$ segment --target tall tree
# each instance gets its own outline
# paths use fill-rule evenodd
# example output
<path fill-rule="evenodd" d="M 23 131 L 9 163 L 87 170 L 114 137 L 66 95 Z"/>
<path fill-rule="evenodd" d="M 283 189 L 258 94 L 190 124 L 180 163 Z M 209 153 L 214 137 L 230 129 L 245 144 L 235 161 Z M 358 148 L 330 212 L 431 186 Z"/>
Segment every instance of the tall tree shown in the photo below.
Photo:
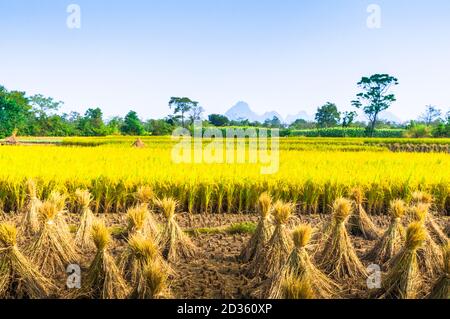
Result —
<path fill-rule="evenodd" d="M 315 119 L 319 127 L 325 128 L 328 127 L 332 127 L 337 126 L 340 120 L 340 114 L 338 110 L 336 105 L 333 103 L 328 102 L 320 108 L 319 107 L 315 116 Z"/>
<path fill-rule="evenodd" d="M 426 125 L 430 125 L 438 120 L 439 120 L 442 115 L 442 111 L 437 108 L 437 107 L 430 105 L 429 104 L 426 108 L 426 111 L 421 115 L 419 119 L 423 121 Z"/>
<path fill-rule="evenodd" d="M 357 85 L 364 91 L 356 95 L 357 99 L 352 102 L 353 106 L 364 111 L 369 121 L 369 128 L 370 134 L 373 138 L 375 128 L 380 112 L 381 112 L 389 108 L 392 103 L 396 101 L 395 95 L 390 93 L 389 93 L 392 86 L 398 85 L 398 79 L 387 74 L 376 74 L 369 77 L 363 77 Z"/>
<path fill-rule="evenodd" d="M 353 111 L 351 112 L 347 112 L 347 111 L 342 114 L 342 127 L 347 128 L 345 127 L 350 127 L 350 126 L 354 121 L 357 115 L 357 113 Z"/>
<path fill-rule="evenodd" d="M 24 92 L 14 91 L 10 91 L 6 90 L 3 86 L 0 86 L 0 137 L 5 137 L 10 135 L 16 130 L 23 134 L 27 134 L 27 119 L 29 118 L 31 107 L 29 104 L 29 99 L 26 97 Z"/>
<path fill-rule="evenodd" d="M 217 126 L 225 126 L 229 124 L 230 122 L 228 118 L 226 116 L 218 114 L 212 114 L 208 116 L 208 120 L 212 125 Z"/>
<path fill-rule="evenodd" d="M 79 128 L 83 135 L 88 136 L 99 136 L 106 135 L 107 131 L 105 125 L 103 121 L 103 114 L 100 108 L 89 108 L 86 112 L 83 118 L 79 121 Z"/>
<path fill-rule="evenodd" d="M 181 116 L 182 126 L 185 127 L 185 114 L 187 114 L 192 108 L 197 107 L 199 103 L 190 99 L 186 97 L 171 97 L 170 101 L 169 102 L 169 106 L 170 108 L 174 108 L 174 113 L 175 115 L 180 114 Z"/>
<path fill-rule="evenodd" d="M 126 134 L 127 135 L 134 135 L 138 136 L 146 134 L 145 133 L 145 129 L 143 125 L 136 112 L 135 111 L 131 111 L 125 116 L 123 125 L 121 128 L 122 133 Z"/>

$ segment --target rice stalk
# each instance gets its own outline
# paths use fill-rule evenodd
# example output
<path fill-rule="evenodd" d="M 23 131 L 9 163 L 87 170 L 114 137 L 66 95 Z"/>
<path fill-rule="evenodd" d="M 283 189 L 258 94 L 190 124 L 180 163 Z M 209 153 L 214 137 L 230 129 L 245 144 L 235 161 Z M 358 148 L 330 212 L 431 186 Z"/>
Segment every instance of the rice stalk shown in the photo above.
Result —
<path fill-rule="evenodd" d="M 256 228 L 255 232 L 247 243 L 242 250 L 240 256 L 240 260 L 244 262 L 250 262 L 254 258 L 256 253 L 264 248 L 267 243 L 272 235 L 273 231 L 273 226 L 270 215 L 271 213 L 272 199 L 268 193 L 263 193 L 258 200 L 258 211 L 260 215 L 260 219 Z"/>
<path fill-rule="evenodd" d="M 443 248 L 444 252 L 444 266 L 443 273 L 434 286 L 429 296 L 429 299 L 450 299 L 450 243 L 446 243 L 448 244 Z"/>
<path fill-rule="evenodd" d="M 331 234 L 325 243 L 322 251 L 320 254 L 321 263 L 322 267 L 326 274 L 337 280 L 342 280 L 352 278 L 366 277 L 367 275 L 366 270 L 356 254 L 347 231 L 346 226 L 348 219 L 352 212 L 352 206 L 350 201 L 344 198 L 339 198 L 334 202 L 333 209 L 333 218 Z"/>
<path fill-rule="evenodd" d="M 174 262 L 179 261 L 180 258 L 193 258 L 198 254 L 198 250 L 191 240 L 183 231 L 175 220 L 175 212 L 177 204 L 177 201 L 171 198 L 163 198 L 165 199 L 155 201 L 162 211 L 166 221 L 160 234 L 159 241 L 163 256 L 167 261 Z"/>
<path fill-rule="evenodd" d="M 26 298 L 33 299 L 40 299 L 49 297 L 55 289 L 55 287 L 50 280 L 45 277 L 29 259 L 22 254 L 17 245 L 17 230 L 12 224 L 0 224 L 0 299 L 22 299 Z"/>
<path fill-rule="evenodd" d="M 141 204 L 127 210 L 126 221 L 127 219 L 127 226 L 126 233 L 129 238 L 133 235 L 138 234 L 157 242 L 159 237 L 159 232 L 158 225 L 154 218 L 148 209 L 146 204 Z"/>
<path fill-rule="evenodd" d="M 133 290 L 129 298 L 136 299 L 166 299 L 171 297 L 171 293 L 169 287 L 169 277 L 163 266 L 159 263 L 155 262 L 152 262 L 144 266 L 142 273 L 142 279 L 138 281 Z"/>
<path fill-rule="evenodd" d="M 363 193 L 360 188 L 354 188 L 352 191 L 352 197 L 354 202 L 355 208 L 349 219 L 348 224 L 348 229 L 351 235 L 360 236 L 368 240 L 377 240 L 380 236 L 380 231 L 374 223 L 366 212 L 363 206 L 364 197 Z"/>
<path fill-rule="evenodd" d="M 401 250 L 405 240 L 405 230 L 402 223 L 402 220 L 406 213 L 406 205 L 404 201 L 399 199 L 391 201 L 389 211 L 391 217 L 391 221 L 389 227 L 380 239 L 376 242 L 374 246 L 366 255 L 366 259 L 371 261 L 381 266 L 387 262 Z"/>
<path fill-rule="evenodd" d="M 91 237 L 92 227 L 94 220 L 94 216 L 90 208 L 90 206 L 92 199 L 91 195 L 88 190 L 77 189 L 75 193 L 78 204 L 81 208 L 81 212 L 80 223 L 75 236 L 75 244 L 82 249 L 89 249 L 94 248 L 94 244 Z"/>
<path fill-rule="evenodd" d="M 33 180 L 29 179 L 26 183 L 27 191 L 27 201 L 25 207 L 25 213 L 22 222 L 21 229 L 23 233 L 27 236 L 33 236 L 39 231 L 40 227 L 38 216 L 39 207 L 43 204 L 38 198 L 37 195 L 36 185 Z"/>

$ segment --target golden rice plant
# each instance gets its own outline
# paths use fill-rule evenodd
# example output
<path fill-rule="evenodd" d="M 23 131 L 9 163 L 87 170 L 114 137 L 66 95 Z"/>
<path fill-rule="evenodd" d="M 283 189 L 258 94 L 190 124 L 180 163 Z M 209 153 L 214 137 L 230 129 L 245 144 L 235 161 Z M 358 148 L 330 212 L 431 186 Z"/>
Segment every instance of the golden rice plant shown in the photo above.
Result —
<path fill-rule="evenodd" d="M 40 230 L 27 250 L 31 259 L 38 269 L 46 275 L 51 276 L 61 271 L 64 271 L 68 265 L 77 261 L 79 257 L 73 243 L 62 231 L 56 221 L 58 211 L 58 207 L 52 202 L 46 201 L 41 205 L 39 212 L 39 217 L 41 224 Z"/>
<path fill-rule="evenodd" d="M 82 249 L 87 249 L 94 248 L 94 246 L 91 235 L 92 230 L 92 226 L 95 218 L 90 208 L 90 206 L 92 199 L 90 192 L 87 190 L 77 189 L 75 194 L 78 204 L 81 208 L 81 214 L 79 226 L 75 238 L 75 244 Z"/>
<path fill-rule="evenodd" d="M 39 207 L 43 204 L 38 198 L 37 195 L 36 183 L 32 179 L 28 179 L 26 182 L 27 196 L 25 209 L 25 213 L 21 225 L 23 233 L 27 236 L 32 236 L 36 234 L 39 230 L 40 226 L 38 216 Z"/>
<path fill-rule="evenodd" d="M 321 299 L 336 298 L 340 289 L 339 285 L 329 278 L 316 267 L 312 261 L 308 251 L 308 247 L 312 234 L 313 228 L 307 224 L 302 224 L 295 229 L 292 234 L 294 244 L 294 248 L 289 257 L 286 264 L 282 268 L 279 274 L 275 278 L 269 292 L 269 298 L 278 299 L 304 299 L 302 298 L 293 298 L 292 291 L 304 291 L 298 288 L 299 283 L 309 287 L 307 296 L 317 299 Z"/>
<path fill-rule="evenodd" d="M 260 218 L 257 226 L 255 232 L 247 243 L 242 250 L 240 256 L 241 261 L 246 262 L 250 262 L 255 256 L 258 251 L 261 251 L 270 239 L 272 235 L 273 231 L 273 224 L 271 220 L 271 211 L 272 201 L 271 197 L 268 193 L 264 193 L 259 196 L 258 202 L 258 211 L 260 215 Z"/>
<path fill-rule="evenodd" d="M 373 240 L 377 240 L 380 236 L 380 231 L 376 225 L 373 222 L 363 207 L 364 195 L 361 188 L 354 188 L 352 191 L 352 198 L 354 202 L 355 208 L 349 219 L 348 224 L 347 223 L 350 234 L 363 237 L 364 239 Z"/>
<path fill-rule="evenodd" d="M 22 254 L 17 245 L 17 229 L 11 224 L 4 223 L 0 225 L 0 299 L 20 299 L 29 298 L 33 299 L 48 298 L 56 288 L 50 280 L 46 278 L 28 258 Z"/>
<path fill-rule="evenodd" d="M 289 232 L 286 226 L 293 212 L 293 205 L 290 203 L 285 203 L 279 200 L 273 205 L 273 218 L 275 225 L 273 233 L 268 243 L 264 246 L 262 250 L 256 252 L 255 258 L 252 263 L 250 263 L 248 272 L 250 276 L 262 275 L 268 278 L 273 278 L 285 264 L 292 249 L 292 240 L 289 234 Z"/>
<path fill-rule="evenodd" d="M 419 266 L 422 272 L 425 277 L 432 280 L 439 276 L 443 268 L 444 262 L 444 257 L 441 249 L 438 244 L 436 244 L 427 230 L 426 225 L 426 221 L 428 217 L 429 211 L 429 205 L 420 203 L 412 207 L 412 211 L 413 217 L 416 222 L 422 223 L 425 229 L 425 233 L 426 237 L 422 247 L 418 252 L 418 260 Z"/>
<path fill-rule="evenodd" d="M 316 299 L 315 294 L 310 281 L 303 279 L 296 278 L 295 276 L 288 276 L 283 282 L 281 288 L 281 294 L 283 295 L 284 299 L 291 300 Z"/>
<path fill-rule="evenodd" d="M 375 244 L 371 250 L 367 254 L 365 258 L 379 265 L 383 265 L 398 253 L 401 249 L 405 240 L 405 230 L 402 223 L 402 220 L 406 213 L 406 205 L 404 201 L 399 199 L 391 201 L 389 211 L 391 218 L 390 225 L 384 234 Z"/>
<path fill-rule="evenodd" d="M 382 288 L 371 295 L 374 297 L 392 299 L 415 299 L 419 297 L 422 291 L 423 278 L 418 265 L 418 252 L 425 242 L 427 234 L 425 228 L 421 222 L 414 222 L 409 225 L 406 234 L 406 241 L 405 245 L 392 260 L 392 266 L 382 281 Z"/>
<path fill-rule="evenodd" d="M 332 225 L 331 234 L 326 241 L 320 254 L 321 263 L 322 267 L 327 274 L 337 280 L 342 280 L 350 278 L 355 278 L 366 277 L 367 275 L 364 265 L 362 264 L 355 251 L 346 228 L 346 224 L 352 212 L 352 203 L 348 200 L 344 198 L 339 198 L 334 203 L 333 208 Z"/>
<path fill-rule="evenodd" d="M 450 243 L 446 243 L 448 244 L 443 247 L 444 253 L 444 268 L 442 274 L 436 283 L 433 287 L 431 292 L 429 296 L 430 299 L 450 299 Z"/>
<path fill-rule="evenodd" d="M 140 204 L 144 204 L 148 206 L 154 198 L 154 193 L 152 187 L 148 185 L 143 185 L 145 186 L 141 186 L 137 189 L 136 194 L 137 203 Z"/>
<path fill-rule="evenodd" d="M 164 198 L 155 202 L 161 209 L 166 220 L 163 226 L 163 228 L 160 234 L 159 240 L 162 251 L 163 257 L 170 262 L 175 262 L 179 261 L 180 257 L 185 258 L 193 258 L 198 254 L 198 250 L 191 240 L 183 231 L 175 220 L 175 213 L 177 205 L 177 201 L 171 198 Z"/>
<path fill-rule="evenodd" d="M 108 246 L 111 244 L 112 240 L 110 233 L 103 221 L 95 221 L 92 228 L 92 239 L 96 247 L 97 251 L 93 260 L 88 269 L 86 274 L 83 278 L 82 282 L 82 286 L 79 292 L 77 292 L 78 297 L 98 299 L 123 299 L 127 298 L 129 291 L 127 284 L 122 275 L 113 258 L 108 251 Z"/>

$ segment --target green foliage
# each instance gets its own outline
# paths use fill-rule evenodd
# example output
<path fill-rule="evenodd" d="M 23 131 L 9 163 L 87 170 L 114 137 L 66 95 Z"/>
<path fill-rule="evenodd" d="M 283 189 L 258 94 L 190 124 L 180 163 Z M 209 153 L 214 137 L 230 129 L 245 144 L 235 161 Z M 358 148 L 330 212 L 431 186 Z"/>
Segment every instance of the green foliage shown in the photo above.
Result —
<path fill-rule="evenodd" d="M 136 112 L 134 111 L 130 111 L 125 117 L 124 122 L 121 128 L 121 132 L 126 135 L 132 135 L 136 136 L 145 135 L 145 129 L 143 125 Z"/>
<path fill-rule="evenodd" d="M 318 108 L 317 112 L 315 116 L 315 119 L 317 122 L 318 127 L 324 128 L 337 126 L 340 120 L 340 113 L 339 113 L 336 105 L 332 103 L 328 102 L 323 106 L 319 108 Z"/>
<path fill-rule="evenodd" d="M 211 124 L 215 126 L 224 126 L 228 125 L 230 121 L 229 120 L 226 116 L 218 114 L 212 114 L 208 116 L 208 119 Z"/>
<path fill-rule="evenodd" d="M 29 101 L 24 92 L 13 91 L 9 92 L 4 87 L 0 86 L 0 138 L 2 138 L 11 135 L 16 128 L 22 134 L 27 133 L 27 120 L 31 110 L 31 106 L 29 105 Z"/>
<path fill-rule="evenodd" d="M 169 102 L 169 106 L 170 108 L 174 108 L 174 113 L 175 115 L 180 114 L 181 118 L 182 126 L 185 127 L 185 114 L 186 114 L 194 108 L 198 107 L 199 103 L 190 99 L 186 97 L 171 97 L 170 101 Z"/>
<path fill-rule="evenodd" d="M 315 129 L 303 130 L 293 130 L 290 132 L 290 136 L 320 137 L 367 137 L 367 133 L 366 129 L 353 127 L 349 128 L 336 127 L 332 128 Z M 401 129 L 380 129 L 375 131 L 372 135 L 374 137 L 402 137 L 405 130 Z"/>

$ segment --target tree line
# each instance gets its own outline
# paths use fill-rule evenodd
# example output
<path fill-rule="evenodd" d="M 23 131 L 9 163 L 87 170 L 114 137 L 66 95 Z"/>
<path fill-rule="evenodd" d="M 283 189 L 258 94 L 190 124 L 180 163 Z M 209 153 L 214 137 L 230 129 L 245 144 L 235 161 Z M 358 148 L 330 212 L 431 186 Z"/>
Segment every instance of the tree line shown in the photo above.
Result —
<path fill-rule="evenodd" d="M 320 128 L 349 127 L 365 127 L 367 136 L 373 136 L 376 128 L 405 128 L 405 135 L 412 137 L 450 137 L 450 112 L 444 113 L 436 107 L 429 105 L 419 119 L 406 124 L 392 123 L 380 120 L 380 113 L 388 109 L 396 100 L 395 95 L 391 92 L 391 88 L 399 84 L 398 79 L 387 74 L 376 74 L 369 77 L 364 77 L 357 84 L 361 91 L 352 103 L 356 111 L 339 112 L 337 105 L 329 102 L 317 109 L 314 121 L 299 119 L 288 125 L 283 123 L 276 117 L 267 120 L 263 123 L 250 121 L 246 119 L 232 121 L 222 114 L 210 114 L 206 121 L 203 115 L 205 111 L 198 102 L 186 97 L 171 97 L 167 105 L 173 113 L 162 119 L 151 119 L 143 121 L 134 110 L 129 111 L 125 117 L 115 117 L 105 120 L 101 108 L 90 108 L 83 114 L 76 112 L 58 114 L 64 103 L 42 95 L 28 96 L 25 92 L 17 91 L 9 91 L 4 87 L 0 85 L 0 139 L 9 136 L 15 131 L 24 136 L 86 136 L 131 135 L 137 136 L 150 135 L 170 135 L 177 126 L 189 127 L 197 120 L 202 120 L 204 126 L 211 125 L 220 127 L 227 126 L 247 126 L 277 128 L 296 130 Z M 368 123 L 356 121 L 357 114 L 356 110 L 362 110 L 368 119 Z"/>

